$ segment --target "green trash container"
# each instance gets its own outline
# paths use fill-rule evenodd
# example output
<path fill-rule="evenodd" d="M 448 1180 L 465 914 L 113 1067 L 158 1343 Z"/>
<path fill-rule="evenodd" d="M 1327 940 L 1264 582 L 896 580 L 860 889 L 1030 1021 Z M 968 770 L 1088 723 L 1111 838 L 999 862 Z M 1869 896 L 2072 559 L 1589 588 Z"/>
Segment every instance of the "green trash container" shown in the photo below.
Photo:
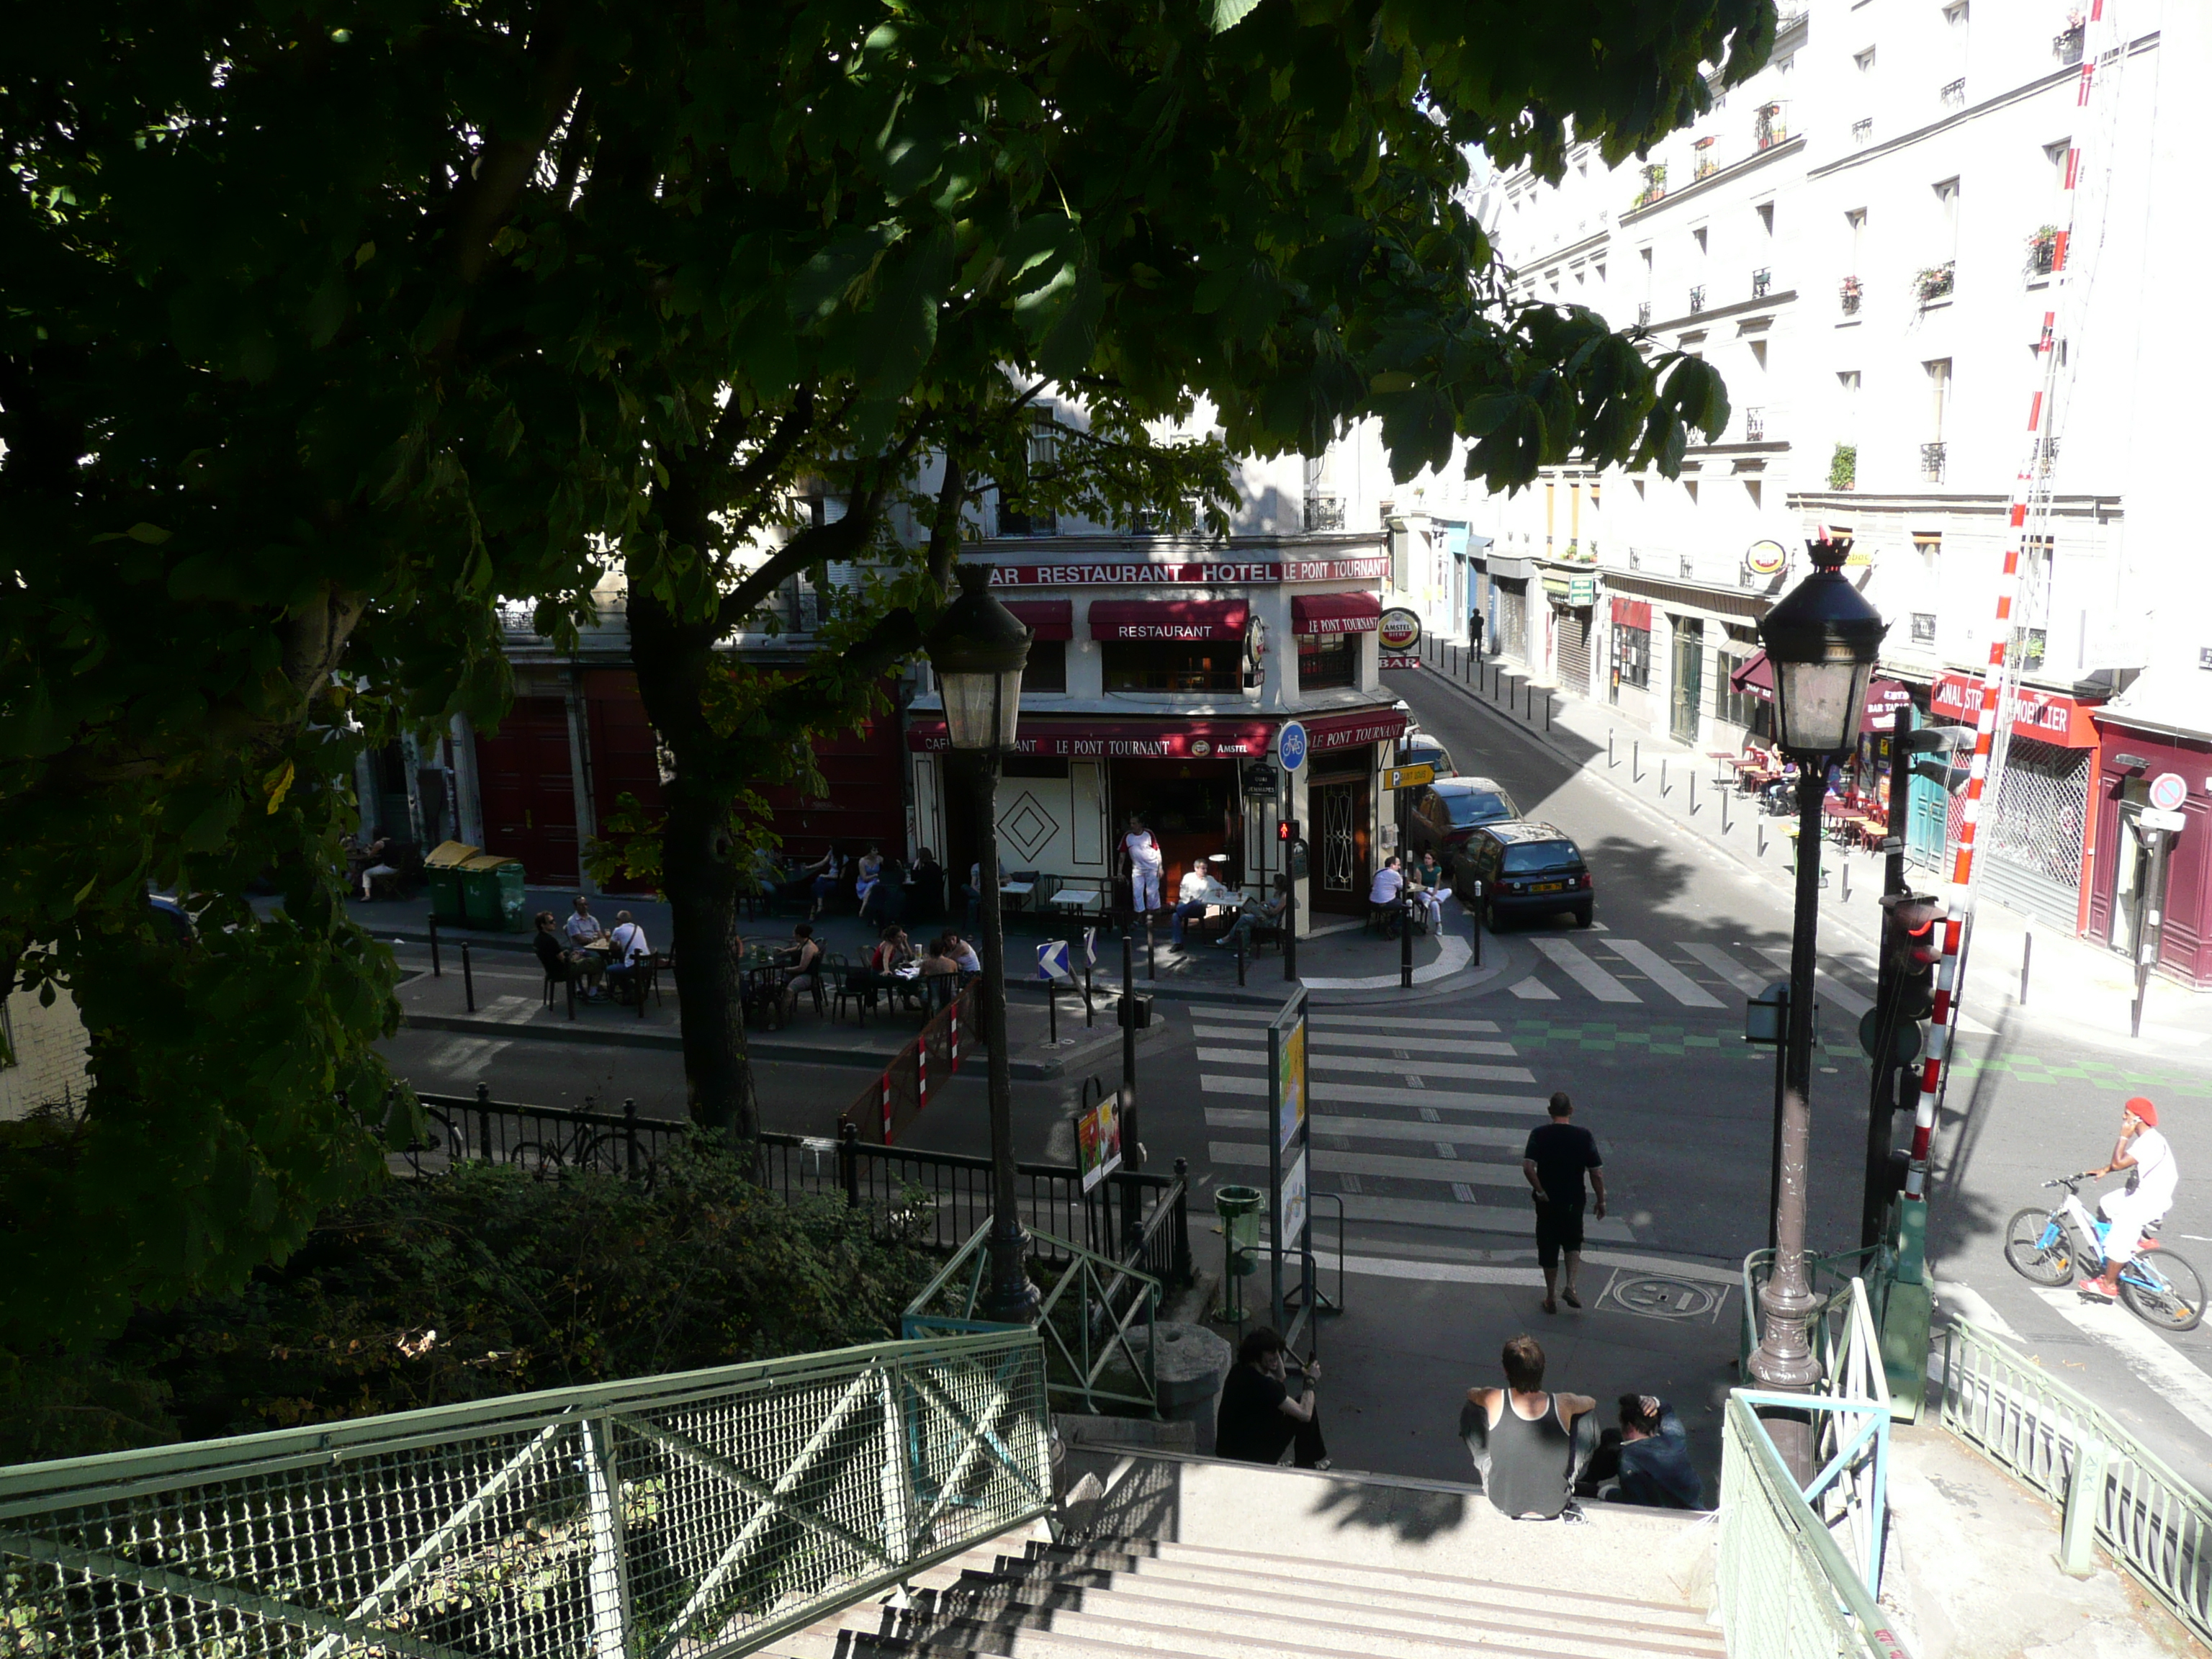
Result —
<path fill-rule="evenodd" d="M 1231 1184 L 1215 1188 L 1214 1201 L 1224 1238 L 1223 1304 L 1213 1316 L 1242 1326 L 1245 1317 L 1242 1279 L 1257 1271 L 1260 1234 L 1260 1217 L 1265 1194 L 1257 1188 Z"/>
<path fill-rule="evenodd" d="M 425 856 L 423 862 L 425 882 L 430 897 L 433 919 L 437 922 L 457 925 L 464 922 L 465 915 L 461 887 L 460 867 L 469 860 L 478 855 L 479 848 L 456 841 L 441 843 Z"/>
<path fill-rule="evenodd" d="M 487 854 L 466 860 L 459 869 L 465 919 L 469 926 L 496 931 L 522 931 L 526 926 L 524 869 L 520 860 Z"/>

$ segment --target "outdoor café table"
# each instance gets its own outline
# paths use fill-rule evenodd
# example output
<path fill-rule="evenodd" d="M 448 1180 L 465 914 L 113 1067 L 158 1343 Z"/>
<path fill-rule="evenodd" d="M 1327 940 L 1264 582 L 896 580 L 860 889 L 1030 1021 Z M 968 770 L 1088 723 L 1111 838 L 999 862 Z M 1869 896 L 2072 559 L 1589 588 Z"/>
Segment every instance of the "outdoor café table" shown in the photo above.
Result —
<path fill-rule="evenodd" d="M 1010 880 L 1000 884 L 1000 891 L 1002 900 L 1009 902 L 1012 908 L 1019 908 L 1035 890 L 1035 883 Z"/>
<path fill-rule="evenodd" d="M 790 969 L 766 951 L 750 950 L 739 959 L 742 1004 L 746 1012 L 760 1011 L 779 1020 L 782 989 Z"/>
<path fill-rule="evenodd" d="M 1047 908 L 1071 915 L 1095 915 L 1103 913 L 1106 896 L 1100 888 L 1088 886 L 1063 886 L 1044 902 Z"/>
<path fill-rule="evenodd" d="M 1714 781 L 1717 787 L 1726 787 L 1731 781 L 1731 775 L 1744 763 L 1744 757 L 1732 751 L 1708 751 L 1707 757 L 1717 763 Z"/>

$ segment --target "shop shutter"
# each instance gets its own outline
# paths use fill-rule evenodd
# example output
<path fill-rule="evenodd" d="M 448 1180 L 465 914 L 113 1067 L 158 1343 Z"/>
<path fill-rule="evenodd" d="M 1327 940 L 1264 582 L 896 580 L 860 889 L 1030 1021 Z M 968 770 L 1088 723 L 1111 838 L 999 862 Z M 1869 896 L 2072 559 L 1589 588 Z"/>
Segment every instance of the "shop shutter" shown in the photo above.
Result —
<path fill-rule="evenodd" d="M 1589 696 L 1591 673 L 1590 639 L 1593 629 L 1591 611 L 1585 609 L 1558 611 L 1558 665 L 1562 684 L 1568 692 L 1584 696 Z"/>
<path fill-rule="evenodd" d="M 2046 744 L 2014 735 L 1992 810 L 1985 800 L 1982 819 L 1988 890 L 1999 902 L 2070 934 L 2076 926 L 2084 830 L 2093 751 Z"/>
<path fill-rule="evenodd" d="M 1499 637 L 1496 648 L 1498 654 L 1518 659 L 1525 659 L 1527 650 L 1527 598 L 1525 580 L 1501 579 L 1496 583 L 1500 603 Z"/>

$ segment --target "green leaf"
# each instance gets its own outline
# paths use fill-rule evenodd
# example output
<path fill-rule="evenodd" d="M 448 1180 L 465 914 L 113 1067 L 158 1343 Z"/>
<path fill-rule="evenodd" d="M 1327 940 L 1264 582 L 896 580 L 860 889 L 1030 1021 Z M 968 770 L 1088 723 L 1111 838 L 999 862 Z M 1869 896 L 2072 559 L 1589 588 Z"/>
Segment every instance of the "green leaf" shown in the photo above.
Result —
<path fill-rule="evenodd" d="M 125 533 L 132 540 L 149 545 L 158 545 L 171 539 L 173 532 L 150 523 L 142 522 L 132 525 Z"/>

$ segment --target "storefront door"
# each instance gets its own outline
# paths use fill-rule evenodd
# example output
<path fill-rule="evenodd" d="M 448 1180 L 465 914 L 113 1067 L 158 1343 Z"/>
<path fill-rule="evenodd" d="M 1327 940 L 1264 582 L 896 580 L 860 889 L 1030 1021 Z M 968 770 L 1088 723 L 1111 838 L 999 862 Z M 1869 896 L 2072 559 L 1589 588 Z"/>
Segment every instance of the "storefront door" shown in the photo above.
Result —
<path fill-rule="evenodd" d="M 2139 777 L 2125 780 L 2118 807 L 2118 837 L 2112 862 L 2113 884 L 2109 902 L 2107 942 L 2114 951 L 2131 959 L 2136 956 L 2147 911 L 2162 903 L 2164 896 L 2150 892 L 2152 856 L 2140 832 L 2140 815 L 2148 803 L 2148 783 Z"/>
<path fill-rule="evenodd" d="M 1702 621 L 1679 617 L 1674 621 L 1671 712 L 1671 733 L 1677 741 L 1693 745 L 1698 740 L 1702 695 L 1704 649 Z"/>
<path fill-rule="evenodd" d="M 533 884 L 573 885 L 579 877 L 577 821 L 568 704 L 561 697 L 518 696 L 495 733 L 477 733 L 476 754 L 487 852 L 522 860 L 527 881 Z"/>
<path fill-rule="evenodd" d="M 1310 904 L 1316 911 L 1363 915 L 1371 878 L 1371 828 L 1370 817 L 1370 779 L 1364 775 L 1315 779 L 1310 789 L 1316 828 Z"/>

